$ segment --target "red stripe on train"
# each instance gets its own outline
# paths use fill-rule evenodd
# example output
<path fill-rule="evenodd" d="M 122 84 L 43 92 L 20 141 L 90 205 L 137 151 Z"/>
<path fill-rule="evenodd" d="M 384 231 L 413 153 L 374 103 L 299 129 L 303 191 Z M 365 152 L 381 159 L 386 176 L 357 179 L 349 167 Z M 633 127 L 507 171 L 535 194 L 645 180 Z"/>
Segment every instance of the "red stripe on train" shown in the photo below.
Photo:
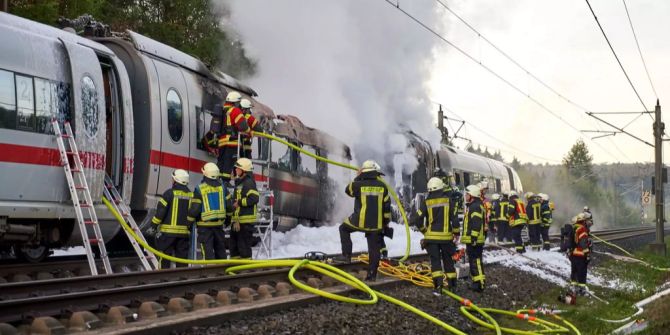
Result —
<path fill-rule="evenodd" d="M 26 164 L 50 166 L 61 166 L 60 157 L 60 153 L 57 149 L 19 145 L 14 144 L 0 143 L 0 161 L 4 162 Z M 79 154 L 83 167 L 90 169 L 103 170 L 105 167 L 105 156 L 101 154 L 93 152 L 83 152 L 82 150 Z"/>

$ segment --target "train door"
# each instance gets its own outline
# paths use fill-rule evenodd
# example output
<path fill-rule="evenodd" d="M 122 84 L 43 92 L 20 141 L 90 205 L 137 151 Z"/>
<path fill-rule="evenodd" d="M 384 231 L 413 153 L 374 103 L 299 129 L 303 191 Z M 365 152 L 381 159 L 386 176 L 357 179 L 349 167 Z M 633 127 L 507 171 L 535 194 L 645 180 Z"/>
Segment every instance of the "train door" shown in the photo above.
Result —
<path fill-rule="evenodd" d="M 156 194 L 161 194 L 172 185 L 172 174 L 175 169 L 189 170 L 190 144 L 190 138 L 189 111 L 187 88 L 181 71 L 175 67 L 157 60 L 153 60 L 158 76 L 160 99 L 161 126 L 160 157 L 158 168 L 158 180 Z M 197 182 L 192 179 L 192 183 Z M 196 172 L 200 173 L 199 168 Z"/>
<path fill-rule="evenodd" d="M 510 190 L 515 190 L 514 176 L 510 167 L 506 166 L 505 167 L 507 171 L 510 185 Z"/>
<path fill-rule="evenodd" d="M 121 190 L 123 174 L 124 153 L 123 142 L 123 117 L 121 109 L 122 103 L 122 95 L 118 77 L 111 61 L 110 58 L 100 57 L 100 63 L 104 85 L 105 111 L 106 136 L 105 165 L 105 173 L 111 177 L 115 185 Z"/>
<path fill-rule="evenodd" d="M 77 146 L 80 153 L 92 199 L 100 199 L 102 194 L 105 160 L 106 133 L 104 95 L 104 82 L 98 57 L 93 49 L 80 45 L 61 40 L 68 54 L 71 72 L 74 103 L 73 130 L 75 134 Z"/>

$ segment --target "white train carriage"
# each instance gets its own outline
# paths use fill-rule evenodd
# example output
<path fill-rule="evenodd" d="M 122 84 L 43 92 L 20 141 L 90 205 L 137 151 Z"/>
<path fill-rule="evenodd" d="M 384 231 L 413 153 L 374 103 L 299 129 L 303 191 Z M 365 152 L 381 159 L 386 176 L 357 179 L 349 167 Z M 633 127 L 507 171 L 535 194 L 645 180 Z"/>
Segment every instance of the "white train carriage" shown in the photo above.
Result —
<path fill-rule="evenodd" d="M 74 229 L 74 214 L 50 123 L 55 118 L 62 122 L 70 121 L 77 136 L 76 140 L 80 151 L 92 197 L 101 199 L 104 175 L 107 170 L 122 186 L 123 195 L 130 196 L 132 176 L 128 169 L 132 166 L 133 148 L 132 143 L 133 125 L 130 86 L 125 68 L 111 50 L 100 44 L 64 31 L 0 12 L 0 43 L 3 47 L 0 65 L 0 166 L 3 186 L 0 190 L 0 245 L 7 247 L 22 241 L 22 250 L 26 257 L 41 258 L 46 254 L 47 246 L 61 246 L 79 238 L 78 229 Z M 118 230 L 118 225 L 103 225 L 104 235 L 111 236 Z"/>
<path fill-rule="evenodd" d="M 83 38 L 72 33 L 0 12 L 0 43 L 6 46 L 0 59 L 0 164 L 3 186 L 0 190 L 0 251 L 12 248 L 25 258 L 36 261 L 48 255 L 49 249 L 82 243 L 78 229 L 74 229 L 75 216 L 55 140 L 49 125 L 50 120 L 71 121 L 93 199 L 101 199 L 105 173 L 110 176 L 130 206 L 136 219 L 147 222 L 160 194 L 171 185 L 171 172 L 178 167 L 191 172 L 191 188 L 201 181 L 200 169 L 206 162 L 215 160 L 201 144 L 200 140 L 208 129 L 212 111 L 219 107 L 229 90 L 236 90 L 252 100 L 256 93 L 235 79 L 208 67 L 197 59 L 175 49 L 130 31 L 121 36 Z M 269 172 L 256 170 L 257 180 L 267 179 L 276 196 L 275 216 L 285 219 L 279 224 L 286 229 L 300 222 L 314 223 L 324 221 L 332 204 L 327 185 L 331 180 L 326 167 L 293 150 L 269 145 L 266 140 L 255 139 L 256 157 L 268 162 Z M 276 117 L 269 108 L 256 101 L 254 114 L 278 135 L 300 146 L 341 161 L 351 159 L 348 148 L 322 132 L 305 126 L 297 118 L 286 116 Z M 110 241 L 121 229 L 102 204 L 96 204 L 105 241 Z"/>

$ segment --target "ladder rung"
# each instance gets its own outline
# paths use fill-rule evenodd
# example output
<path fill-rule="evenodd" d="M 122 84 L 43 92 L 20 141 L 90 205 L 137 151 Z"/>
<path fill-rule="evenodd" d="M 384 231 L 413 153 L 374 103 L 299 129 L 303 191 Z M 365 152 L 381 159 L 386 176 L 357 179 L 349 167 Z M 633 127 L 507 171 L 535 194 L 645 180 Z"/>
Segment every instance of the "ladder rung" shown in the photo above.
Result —
<path fill-rule="evenodd" d="M 72 170 L 71 168 L 71 172 L 81 173 L 82 172 L 81 170 L 77 168 L 73 168 Z"/>
<path fill-rule="evenodd" d="M 96 224 L 96 221 L 90 220 L 86 220 L 85 219 L 84 224 L 88 225 L 92 225 Z"/>
<path fill-rule="evenodd" d="M 75 189 L 80 190 L 84 190 L 87 188 L 83 186 L 75 186 Z"/>
<path fill-rule="evenodd" d="M 79 203 L 80 207 L 88 208 L 92 206 L 91 205 L 87 203 Z"/>
<path fill-rule="evenodd" d="M 91 244 L 95 244 L 97 245 L 100 241 L 99 239 L 89 239 L 89 243 Z"/>
<path fill-rule="evenodd" d="M 66 154 L 69 155 L 73 155 L 76 153 L 71 151 L 66 151 Z"/>
<path fill-rule="evenodd" d="M 71 138 L 71 136 L 66 134 L 60 134 L 61 137 L 66 138 Z"/>

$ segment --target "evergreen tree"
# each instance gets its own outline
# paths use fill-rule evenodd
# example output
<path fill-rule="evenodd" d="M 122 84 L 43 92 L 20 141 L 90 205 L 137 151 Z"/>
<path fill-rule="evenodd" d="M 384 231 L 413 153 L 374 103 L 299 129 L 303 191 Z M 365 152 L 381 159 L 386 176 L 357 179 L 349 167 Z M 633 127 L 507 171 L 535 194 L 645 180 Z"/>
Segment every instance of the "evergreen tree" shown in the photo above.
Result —
<path fill-rule="evenodd" d="M 56 25 L 58 17 L 75 18 L 84 14 L 90 14 L 97 20 L 109 25 L 113 31 L 132 30 L 197 57 L 208 64 L 217 66 L 224 72 L 240 79 L 255 74 L 256 62 L 248 57 L 243 44 L 228 31 L 224 31 L 221 21 L 229 12 L 223 5 L 213 8 L 208 0 L 42 0 L 10 0 L 9 13 L 50 25 Z"/>
<path fill-rule="evenodd" d="M 514 156 L 512 161 L 511 164 L 510 164 L 513 169 L 518 170 L 521 168 L 521 162 Z"/>
<path fill-rule="evenodd" d="M 578 139 L 567 154 L 563 159 L 563 164 L 572 176 L 578 178 L 587 178 L 593 181 L 596 179 L 593 173 L 593 157 L 590 153 L 586 145 L 582 139 Z"/>

